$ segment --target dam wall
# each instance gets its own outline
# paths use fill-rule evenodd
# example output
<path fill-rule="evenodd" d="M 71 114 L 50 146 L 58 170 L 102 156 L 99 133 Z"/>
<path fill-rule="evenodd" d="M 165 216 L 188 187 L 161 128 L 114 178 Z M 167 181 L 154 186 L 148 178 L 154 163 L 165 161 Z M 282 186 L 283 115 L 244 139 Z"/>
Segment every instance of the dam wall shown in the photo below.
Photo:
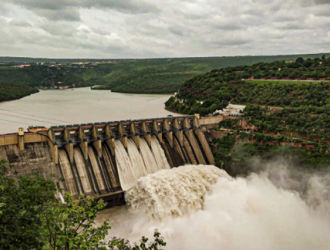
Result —
<path fill-rule="evenodd" d="M 183 116 L 181 117 L 169 117 L 149 119 L 120 121 L 59 126 L 51 127 L 47 131 L 31 132 L 26 133 L 20 128 L 19 133 L 0 136 L 0 159 L 5 159 L 10 164 L 15 165 L 15 169 L 21 174 L 27 174 L 33 170 L 41 174 L 46 178 L 53 180 L 58 187 L 76 196 L 81 195 L 100 196 L 113 205 L 117 205 L 123 202 L 123 192 L 134 186 L 139 178 L 163 169 L 178 167 L 187 164 L 214 164 L 214 158 L 199 124 L 197 117 L 193 116 Z"/>

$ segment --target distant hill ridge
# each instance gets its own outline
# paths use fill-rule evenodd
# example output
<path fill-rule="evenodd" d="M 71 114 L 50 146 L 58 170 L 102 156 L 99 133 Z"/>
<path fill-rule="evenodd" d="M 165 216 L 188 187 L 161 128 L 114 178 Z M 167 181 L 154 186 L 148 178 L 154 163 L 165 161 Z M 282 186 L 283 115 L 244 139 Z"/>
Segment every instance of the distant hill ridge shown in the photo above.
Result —
<path fill-rule="evenodd" d="M 202 57 L 180 58 L 128 59 L 81 59 L 77 58 L 67 59 L 38 58 L 20 57 L 0 57 L 0 63 L 24 63 L 31 64 L 31 67 L 15 69 L 7 65 L 0 65 L 0 82 L 8 84 L 12 84 L 27 85 L 33 87 L 47 87 L 61 84 L 70 85 L 74 84 L 76 87 L 100 85 L 99 89 L 110 89 L 114 92 L 131 93 L 172 93 L 177 92 L 181 85 L 186 81 L 198 75 L 201 75 L 216 69 L 245 65 L 251 65 L 259 62 L 270 63 L 276 61 L 290 61 L 300 57 L 305 59 L 310 58 L 320 57 L 324 54 L 305 54 L 306 55 L 284 55 L 262 56 L 242 56 L 220 57 Z M 74 62 L 90 62 L 93 64 L 85 65 L 73 65 L 47 66 L 48 63 L 72 63 Z M 97 64 L 94 62 L 117 62 L 115 63 L 104 63 Z M 44 62 L 46 65 L 36 65 L 37 62 Z M 330 53 L 325 54 L 329 58 Z"/>
<path fill-rule="evenodd" d="M 204 57 L 178 57 L 170 58 L 172 57 L 156 58 L 97 58 L 45 58 L 23 57 L 0 56 L 0 63 L 6 63 L 11 62 L 16 63 L 20 63 L 27 62 L 25 63 L 48 62 L 55 62 L 59 63 L 64 62 L 85 62 L 94 61 L 92 62 L 101 61 L 113 61 L 118 60 L 122 61 L 127 60 L 150 60 L 183 59 L 191 59 L 214 58 L 231 58 L 254 57 L 266 57 L 264 58 L 273 57 L 283 57 L 283 60 L 288 59 L 300 57 L 306 58 L 311 57 L 320 57 L 325 54 L 325 55 L 330 56 L 330 51 L 329 53 L 307 54 L 300 54 L 278 55 L 253 55 L 231 56 L 226 56 Z"/>

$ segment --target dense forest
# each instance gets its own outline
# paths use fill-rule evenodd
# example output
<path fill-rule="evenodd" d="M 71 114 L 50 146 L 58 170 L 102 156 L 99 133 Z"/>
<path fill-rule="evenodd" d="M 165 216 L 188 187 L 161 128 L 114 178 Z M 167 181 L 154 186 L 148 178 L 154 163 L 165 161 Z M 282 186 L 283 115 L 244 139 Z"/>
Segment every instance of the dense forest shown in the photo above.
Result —
<path fill-rule="evenodd" d="M 5 83 L 12 84 L 17 84 L 21 85 L 34 87 L 47 86 L 51 86 L 57 84 L 64 84 L 69 85 L 73 83 L 79 83 L 84 81 L 81 76 L 72 70 L 72 72 L 65 68 L 50 67 L 41 65 L 32 65 L 31 67 L 23 68 L 0 67 L 0 81 Z"/>
<path fill-rule="evenodd" d="M 294 60 L 298 55 L 286 55 L 282 56 L 249 56 L 227 57 L 184 58 L 141 59 L 79 59 L 51 59 L 0 57 L 0 63 L 5 63 L 8 65 L 0 66 L 0 81 L 5 83 L 24 84 L 35 87 L 63 84 L 69 86 L 73 84 L 77 87 L 90 86 L 98 85 L 95 89 L 110 89 L 115 92 L 138 93 L 172 93 L 177 92 L 179 88 L 185 81 L 214 69 L 244 65 L 251 65 L 260 62 L 269 63 L 280 60 Z M 9 67 L 19 63 L 31 63 L 31 67 L 23 68 L 15 68 Z M 303 60 L 312 57 L 321 57 L 322 55 L 314 54 L 316 55 L 299 55 Z M 81 66 L 82 65 L 72 64 L 79 62 L 88 64 Z"/>
<path fill-rule="evenodd" d="M 254 104 L 284 107 L 289 106 L 293 107 L 308 106 L 318 107 L 323 111 L 330 102 L 330 67 L 330 58 L 323 57 L 305 60 L 301 57 L 292 62 L 280 61 L 269 63 L 258 63 L 251 66 L 246 66 L 230 67 L 212 71 L 206 74 L 197 76 L 185 82 L 181 88 L 176 98 L 172 97 L 166 103 L 167 108 L 183 113 L 188 114 L 198 113 L 205 115 L 227 106 L 229 102 L 240 104 Z M 272 78 L 275 73 L 279 78 L 292 76 L 293 72 L 296 78 L 303 79 L 307 79 L 312 76 L 319 80 L 322 76 L 322 81 L 304 81 L 300 80 L 296 81 L 287 81 L 265 80 L 261 81 L 241 80 L 257 76 L 264 78 L 267 76 Z"/>
<path fill-rule="evenodd" d="M 38 90 L 34 88 L 28 86 L 24 86 L 16 84 L 8 84 L 0 82 L 0 102 L 13 100 L 22 98 L 31 94 L 39 92 L 38 91 Z"/>
<path fill-rule="evenodd" d="M 105 67 L 103 77 L 96 77 L 101 85 L 98 89 L 110 89 L 115 92 L 146 93 L 172 93 L 178 91 L 179 87 L 187 80 L 204 73 L 213 69 L 222 68 L 230 66 L 245 65 L 250 65 L 261 61 L 268 63 L 280 60 L 293 60 L 298 56 L 294 55 L 289 55 L 285 56 L 252 56 L 230 57 L 189 58 L 154 59 L 144 59 L 128 61 L 121 61 L 117 64 L 112 64 L 110 73 L 107 72 Z M 309 55 L 302 55 L 301 58 L 308 58 Z"/>

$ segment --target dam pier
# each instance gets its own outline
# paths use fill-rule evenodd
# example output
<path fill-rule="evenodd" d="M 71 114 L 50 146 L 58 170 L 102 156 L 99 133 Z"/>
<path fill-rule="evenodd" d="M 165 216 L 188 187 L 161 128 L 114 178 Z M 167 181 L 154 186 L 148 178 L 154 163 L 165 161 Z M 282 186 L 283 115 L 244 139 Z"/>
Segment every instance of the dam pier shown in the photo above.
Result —
<path fill-rule="evenodd" d="M 20 127 L 19 133 L 0 135 L 0 158 L 5 160 L 14 165 L 19 174 L 23 175 L 34 171 L 55 182 L 57 186 L 75 196 L 82 195 L 99 196 L 108 201 L 110 206 L 120 205 L 124 202 L 123 193 L 135 185 L 137 180 L 142 177 L 160 170 L 182 166 L 186 164 L 193 164 L 214 165 L 214 159 L 208 143 L 200 125 L 198 116 L 180 116 L 176 117 L 168 116 L 169 117 L 147 119 L 131 120 L 95 123 L 55 126 L 40 131 L 26 132 Z M 205 119 L 202 124 L 206 125 Z"/>

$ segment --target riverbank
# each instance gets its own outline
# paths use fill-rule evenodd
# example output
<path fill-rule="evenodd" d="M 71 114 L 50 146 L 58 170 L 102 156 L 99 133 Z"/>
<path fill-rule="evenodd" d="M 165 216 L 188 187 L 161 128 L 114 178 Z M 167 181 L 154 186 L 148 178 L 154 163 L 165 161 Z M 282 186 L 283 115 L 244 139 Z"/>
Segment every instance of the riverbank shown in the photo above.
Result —
<path fill-rule="evenodd" d="M 132 94 L 163 94 L 165 95 L 172 94 L 175 92 L 171 91 L 154 91 L 156 90 L 148 91 L 140 91 L 124 90 L 116 91 L 118 90 L 114 90 L 111 88 L 103 85 L 96 88 L 97 87 L 91 87 L 91 90 L 101 90 L 110 91 L 114 93 Z"/>

